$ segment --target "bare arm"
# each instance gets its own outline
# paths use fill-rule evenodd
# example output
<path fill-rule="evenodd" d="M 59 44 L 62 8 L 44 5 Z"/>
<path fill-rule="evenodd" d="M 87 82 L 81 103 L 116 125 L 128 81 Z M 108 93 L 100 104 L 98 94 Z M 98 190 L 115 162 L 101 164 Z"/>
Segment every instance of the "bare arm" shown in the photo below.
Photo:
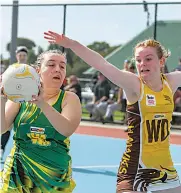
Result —
<path fill-rule="evenodd" d="M 120 70 L 106 60 L 98 53 L 92 50 L 87 47 L 83 46 L 83 45 L 76 41 L 72 41 L 72 43 L 70 49 L 78 56 L 82 59 L 88 64 L 104 74 L 108 79 L 116 85 L 124 89 L 129 90 L 135 92 L 140 89 L 140 82 L 137 76 L 137 75 L 134 74 L 123 70 Z"/>
<path fill-rule="evenodd" d="M 174 94 L 179 86 L 180 88 L 181 86 L 181 71 L 177 71 L 173 72 L 166 74 L 166 76 L 168 80 L 170 85 L 173 92 Z"/>
<path fill-rule="evenodd" d="M 58 44 L 66 48 L 70 48 L 74 53 L 82 59 L 88 64 L 104 74 L 108 79 L 116 85 L 124 89 L 127 94 L 127 96 L 134 94 L 132 93 L 140 95 L 140 83 L 139 78 L 135 74 L 128 72 L 120 70 L 113 65 L 111 64 L 107 61 L 98 53 L 81 44 L 80 43 L 69 38 L 61 34 L 58 34 L 54 32 L 50 31 L 43 33 L 45 34 L 44 38 L 48 40 L 49 42 L 54 44 Z"/>
<path fill-rule="evenodd" d="M 1 133 L 4 133 L 10 129 L 14 121 L 14 120 L 18 113 L 20 108 L 20 104 L 19 103 L 15 103 L 9 100 L 6 102 L 1 100 Z"/>
<path fill-rule="evenodd" d="M 67 91 L 62 105 L 62 112 L 60 113 L 55 109 L 47 103 L 45 101 L 41 107 L 42 111 L 53 126 L 58 132 L 67 137 L 68 137 L 74 133 L 78 126 L 80 122 L 81 118 L 81 106 L 80 101 L 78 97 L 75 93 Z"/>

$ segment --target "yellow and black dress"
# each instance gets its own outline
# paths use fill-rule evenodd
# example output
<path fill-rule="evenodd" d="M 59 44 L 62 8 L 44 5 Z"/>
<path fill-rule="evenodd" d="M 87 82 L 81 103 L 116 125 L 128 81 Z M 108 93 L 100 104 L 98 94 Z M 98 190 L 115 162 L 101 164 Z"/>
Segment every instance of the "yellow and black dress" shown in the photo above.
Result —
<path fill-rule="evenodd" d="M 127 143 L 126 150 L 123 155 L 120 165 L 117 177 L 117 190 L 128 190 L 144 192 L 145 191 L 155 191 L 167 189 L 176 187 L 180 185 L 179 178 L 171 158 L 170 149 L 170 145 L 169 141 L 170 131 L 173 109 L 174 109 L 173 94 L 166 78 L 163 74 L 162 76 L 163 88 L 161 92 L 154 92 L 146 85 L 141 81 L 142 88 L 141 95 L 139 101 L 133 104 L 128 104 L 127 108 L 128 116 L 128 138 Z"/>

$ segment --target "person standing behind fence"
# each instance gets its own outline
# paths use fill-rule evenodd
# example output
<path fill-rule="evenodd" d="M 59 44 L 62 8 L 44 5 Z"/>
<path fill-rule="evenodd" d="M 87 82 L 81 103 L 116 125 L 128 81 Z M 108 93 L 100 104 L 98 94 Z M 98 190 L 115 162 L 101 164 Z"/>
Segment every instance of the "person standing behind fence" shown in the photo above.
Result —
<path fill-rule="evenodd" d="M 102 73 L 98 72 L 98 80 L 94 87 L 93 92 L 94 94 L 92 102 L 85 105 L 86 110 L 92 115 L 91 120 L 100 121 L 102 121 L 103 117 L 105 113 L 105 108 L 104 102 L 108 100 L 109 98 L 110 90 L 111 88 L 109 83 L 105 76 Z"/>
<path fill-rule="evenodd" d="M 160 71 L 160 67 L 163 66 L 170 53 L 161 45 L 161 43 L 153 39 L 147 39 L 137 44 L 134 49 L 134 57 L 136 62 L 136 66 L 138 71 L 138 75 L 128 72 L 120 70 L 108 62 L 99 54 L 76 41 L 55 32 L 49 31 L 44 33 L 44 37 L 51 43 L 60 45 L 66 48 L 70 48 L 73 52 L 91 66 L 102 72 L 107 77 L 116 85 L 123 88 L 126 94 L 128 103 L 127 107 L 128 117 L 128 128 L 129 128 L 126 148 L 121 160 L 117 176 L 117 193 L 129 193 L 148 192 L 150 191 L 154 193 L 177 193 L 181 192 L 181 184 L 171 156 L 170 147 L 170 133 L 172 116 L 174 107 L 173 96 L 178 87 L 181 87 L 181 72 L 172 72 L 164 75 Z"/>
<path fill-rule="evenodd" d="M 81 88 L 78 78 L 74 75 L 70 75 L 72 76 L 68 77 L 68 83 L 64 88 L 65 91 L 70 91 L 76 93 L 79 98 L 81 103 L 82 101 Z"/>
<path fill-rule="evenodd" d="M 179 62 L 178 66 L 173 70 L 175 71 L 181 71 L 181 58 L 179 58 Z"/>
<path fill-rule="evenodd" d="M 27 64 L 28 58 L 28 51 L 27 47 L 23 46 L 18 46 L 20 47 L 17 47 L 16 51 L 16 55 L 17 63 L 22 64 Z"/>

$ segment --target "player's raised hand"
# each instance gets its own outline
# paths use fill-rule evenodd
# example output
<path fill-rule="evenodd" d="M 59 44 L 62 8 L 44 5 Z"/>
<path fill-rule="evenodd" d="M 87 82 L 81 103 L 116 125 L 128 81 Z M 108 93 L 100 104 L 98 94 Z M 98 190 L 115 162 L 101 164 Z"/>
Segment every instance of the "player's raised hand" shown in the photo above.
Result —
<path fill-rule="evenodd" d="M 72 43 L 72 40 L 62 34 L 58 34 L 58 33 L 51 31 L 47 31 L 49 32 L 44 32 L 44 38 L 48 40 L 49 43 L 53 44 L 57 44 L 61 46 L 66 48 L 70 48 Z"/>

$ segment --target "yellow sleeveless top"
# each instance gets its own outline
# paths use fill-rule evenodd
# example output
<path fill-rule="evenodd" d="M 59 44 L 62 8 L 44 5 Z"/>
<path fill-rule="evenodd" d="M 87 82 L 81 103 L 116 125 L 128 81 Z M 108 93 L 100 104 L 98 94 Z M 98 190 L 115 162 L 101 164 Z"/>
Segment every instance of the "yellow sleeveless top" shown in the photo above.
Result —
<path fill-rule="evenodd" d="M 168 169 L 172 169 L 173 165 L 170 154 L 169 147 L 169 141 L 170 127 L 171 127 L 170 123 L 172 119 L 172 115 L 174 107 L 173 96 L 172 92 L 165 77 L 162 78 L 163 84 L 163 88 L 161 92 L 155 92 L 150 89 L 146 84 L 142 84 L 142 95 L 139 102 L 141 120 L 140 131 L 142 148 L 141 159 L 146 166 L 149 167 L 160 168 L 161 166 Z M 154 159 L 150 159 L 150 156 L 154 156 Z"/>
<path fill-rule="evenodd" d="M 171 89 L 165 76 L 163 74 L 162 77 L 163 89 L 159 92 L 155 92 L 151 90 L 148 86 L 141 81 L 141 94 L 140 98 L 136 103 L 127 105 L 128 121 L 128 138 L 127 143 L 126 150 L 123 155 L 120 165 L 118 173 L 118 182 L 125 181 L 129 181 L 129 189 L 136 191 L 154 191 L 177 187 L 180 185 L 179 179 L 173 163 L 171 157 L 169 144 L 172 115 L 174 107 L 173 94 Z"/>

